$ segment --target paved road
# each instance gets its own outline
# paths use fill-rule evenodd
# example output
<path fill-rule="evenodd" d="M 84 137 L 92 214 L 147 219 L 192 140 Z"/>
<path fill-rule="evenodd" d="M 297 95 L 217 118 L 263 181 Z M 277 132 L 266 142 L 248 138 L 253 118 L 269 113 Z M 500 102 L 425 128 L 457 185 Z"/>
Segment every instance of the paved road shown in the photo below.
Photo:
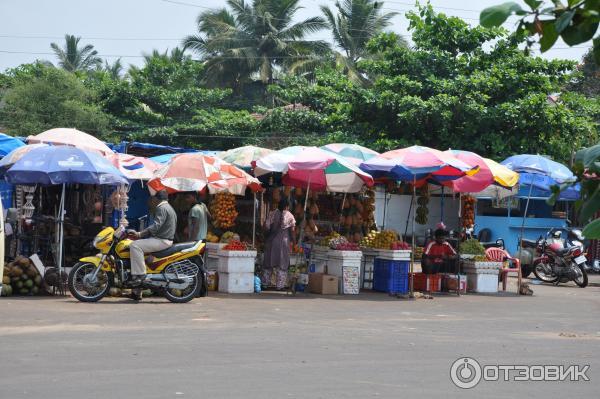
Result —
<path fill-rule="evenodd" d="M 278 294 L 230 296 L 216 294 L 185 305 L 171 304 L 160 298 L 135 304 L 123 299 L 110 299 L 97 304 L 82 304 L 70 298 L 0 299 L 0 398 L 193 398 L 405 398 L 415 394 L 421 397 L 500 398 L 530 397 L 559 398 L 597 398 L 600 388 L 600 279 L 594 276 L 594 285 L 583 290 L 572 286 L 533 286 L 534 297 L 466 295 L 462 297 L 446 296 L 412 301 L 398 300 L 374 293 L 351 297 L 286 296 Z M 590 364 L 590 382 L 571 383 L 541 382 L 518 383 L 482 382 L 472 390 L 460 390 L 450 383 L 449 372 L 451 362 L 462 356 L 471 356 L 483 364 Z"/>

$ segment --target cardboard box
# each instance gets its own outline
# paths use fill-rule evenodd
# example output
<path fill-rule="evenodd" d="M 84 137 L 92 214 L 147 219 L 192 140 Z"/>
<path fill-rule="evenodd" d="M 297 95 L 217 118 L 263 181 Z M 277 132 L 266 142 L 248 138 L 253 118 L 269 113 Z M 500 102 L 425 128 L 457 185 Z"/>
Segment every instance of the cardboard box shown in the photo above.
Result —
<path fill-rule="evenodd" d="M 321 273 L 313 273 L 309 275 L 309 292 L 324 295 L 338 295 L 338 287 L 339 281 L 338 277 Z"/>

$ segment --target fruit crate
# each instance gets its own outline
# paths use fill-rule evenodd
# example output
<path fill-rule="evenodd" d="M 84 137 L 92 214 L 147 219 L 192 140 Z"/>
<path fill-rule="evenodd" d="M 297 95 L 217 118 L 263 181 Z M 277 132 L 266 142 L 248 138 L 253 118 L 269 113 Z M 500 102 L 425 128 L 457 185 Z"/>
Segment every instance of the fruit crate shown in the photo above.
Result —
<path fill-rule="evenodd" d="M 226 273 L 254 273 L 255 269 L 255 264 L 257 253 L 256 251 L 247 251 L 225 250 L 220 250 L 217 252 L 218 258 L 218 271 Z"/>
<path fill-rule="evenodd" d="M 442 284 L 442 274 L 431 274 L 417 273 L 413 273 L 413 285 L 415 291 L 432 292 L 440 292 Z"/>
<path fill-rule="evenodd" d="M 378 257 L 381 258 L 391 260 L 410 260 L 411 254 L 411 250 L 393 250 L 379 249 L 377 250 L 378 254 Z"/>
<path fill-rule="evenodd" d="M 409 262 L 404 260 L 392 260 L 380 258 L 376 258 L 374 262 L 373 279 L 373 290 L 377 291 L 386 292 L 390 294 L 404 294 L 408 292 L 409 286 L 408 278 L 409 274 Z"/>

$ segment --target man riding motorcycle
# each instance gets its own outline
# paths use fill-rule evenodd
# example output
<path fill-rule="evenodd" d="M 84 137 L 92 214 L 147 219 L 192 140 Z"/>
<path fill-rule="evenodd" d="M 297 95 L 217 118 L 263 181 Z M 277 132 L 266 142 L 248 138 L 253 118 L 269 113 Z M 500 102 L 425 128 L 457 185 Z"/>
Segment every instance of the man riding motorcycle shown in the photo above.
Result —
<path fill-rule="evenodd" d="M 172 246 L 177 224 L 177 216 L 175 211 L 172 206 L 168 203 L 168 194 L 166 190 L 156 192 L 155 197 L 159 202 L 155 209 L 154 216 L 154 223 L 142 231 L 133 234 L 139 239 L 131 243 L 130 247 L 131 259 L 131 282 L 133 286 L 141 285 L 146 275 L 146 267 L 144 254 L 161 251 Z M 135 299 L 139 299 L 139 294 L 134 293 Z"/>

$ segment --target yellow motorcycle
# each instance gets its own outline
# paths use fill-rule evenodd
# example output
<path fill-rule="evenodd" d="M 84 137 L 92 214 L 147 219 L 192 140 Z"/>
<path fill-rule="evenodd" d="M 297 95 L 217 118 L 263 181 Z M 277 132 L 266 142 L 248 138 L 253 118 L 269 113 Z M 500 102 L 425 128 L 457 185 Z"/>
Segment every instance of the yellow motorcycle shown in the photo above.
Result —
<path fill-rule="evenodd" d="M 170 301 L 176 303 L 185 303 L 197 296 L 206 296 L 208 290 L 207 281 L 207 274 L 202 255 L 205 249 L 205 241 L 176 244 L 165 250 L 146 255 L 146 276 L 141 286 L 132 287 L 130 280 L 131 267 L 130 258 L 131 231 L 127 231 L 121 227 L 116 230 L 111 227 L 106 227 L 93 239 L 93 245 L 101 252 L 95 256 L 81 258 L 78 263 L 73 266 L 69 274 L 68 283 L 71 294 L 81 302 L 97 302 L 107 295 L 111 287 L 150 289 L 163 295 Z"/>

